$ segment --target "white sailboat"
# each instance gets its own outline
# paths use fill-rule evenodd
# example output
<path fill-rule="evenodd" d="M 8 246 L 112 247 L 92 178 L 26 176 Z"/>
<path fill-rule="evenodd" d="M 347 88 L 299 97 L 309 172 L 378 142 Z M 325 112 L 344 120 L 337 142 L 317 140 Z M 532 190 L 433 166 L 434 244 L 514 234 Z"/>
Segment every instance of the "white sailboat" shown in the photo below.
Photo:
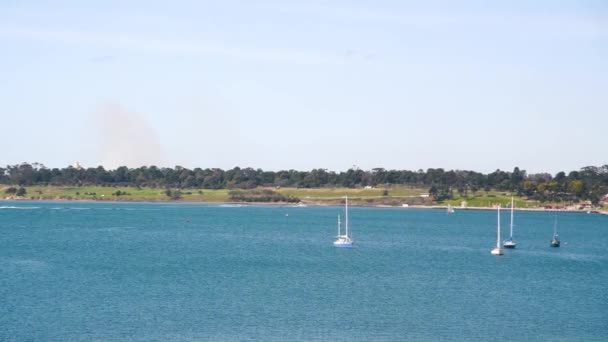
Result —
<path fill-rule="evenodd" d="M 342 234 L 341 227 L 340 217 L 338 214 L 338 233 L 336 241 L 333 243 L 335 247 L 352 248 L 353 242 L 352 238 L 349 236 L 348 215 L 348 199 L 349 198 L 345 197 L 345 234 Z"/>
<path fill-rule="evenodd" d="M 491 254 L 494 255 L 503 255 L 503 253 L 501 247 L 501 243 L 500 224 L 500 205 L 498 205 L 497 212 L 497 238 L 496 247 L 491 250 Z"/>
<path fill-rule="evenodd" d="M 451 204 L 448 204 L 447 211 L 448 214 L 454 213 L 454 209 Z"/>
<path fill-rule="evenodd" d="M 513 239 L 513 227 L 514 207 L 514 199 L 512 196 L 511 207 L 510 227 L 510 234 L 509 239 L 505 240 L 502 247 L 512 249 L 516 248 L 516 243 Z"/>

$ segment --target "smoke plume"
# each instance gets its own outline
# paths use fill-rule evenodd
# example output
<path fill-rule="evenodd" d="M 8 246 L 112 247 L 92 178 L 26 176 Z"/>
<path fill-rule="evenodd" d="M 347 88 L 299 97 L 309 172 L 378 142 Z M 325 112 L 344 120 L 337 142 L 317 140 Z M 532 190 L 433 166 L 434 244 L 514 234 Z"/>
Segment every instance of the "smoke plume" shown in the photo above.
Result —
<path fill-rule="evenodd" d="M 106 104 L 96 111 L 95 116 L 95 124 L 96 128 L 94 136 L 99 143 L 101 163 L 104 167 L 111 169 L 121 166 L 137 167 L 145 165 L 162 165 L 163 161 L 161 147 L 158 136 L 152 127 L 148 125 L 143 117 L 136 113 L 126 110 L 117 104 Z"/>

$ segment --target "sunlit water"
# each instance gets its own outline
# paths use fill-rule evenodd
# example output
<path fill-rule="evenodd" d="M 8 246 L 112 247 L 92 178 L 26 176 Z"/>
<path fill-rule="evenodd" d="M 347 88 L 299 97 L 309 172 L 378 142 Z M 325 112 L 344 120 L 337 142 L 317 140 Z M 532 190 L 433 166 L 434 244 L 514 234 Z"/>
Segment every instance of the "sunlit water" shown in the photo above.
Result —
<path fill-rule="evenodd" d="M 562 248 L 550 248 L 554 213 L 542 212 L 515 212 L 517 250 L 506 250 L 502 258 L 489 255 L 495 240 L 495 211 L 458 211 L 450 216 L 443 210 L 392 208 L 351 208 L 350 219 L 356 247 L 350 250 L 332 247 L 339 207 L 247 206 L 182 204 L 58 202 L 0 202 L 0 341 L 247 341 L 327 340 L 336 341 L 467 340 L 487 341 L 494 339 L 525 340 L 608 341 L 608 215 L 573 213 L 557 213 Z M 503 227 L 508 227 L 508 215 L 504 215 Z"/>

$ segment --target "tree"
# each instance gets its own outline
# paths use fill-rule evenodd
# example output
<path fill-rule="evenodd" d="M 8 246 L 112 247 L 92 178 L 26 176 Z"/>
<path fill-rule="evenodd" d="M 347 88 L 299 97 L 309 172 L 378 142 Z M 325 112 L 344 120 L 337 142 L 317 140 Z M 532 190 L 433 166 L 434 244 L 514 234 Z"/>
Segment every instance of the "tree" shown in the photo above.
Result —
<path fill-rule="evenodd" d="M 471 185 L 470 190 L 473 194 L 474 197 L 476 193 L 479 189 L 476 185 Z"/>
<path fill-rule="evenodd" d="M 510 190 L 512 191 L 516 191 L 520 194 L 522 190 L 522 183 L 524 180 L 526 175 L 526 171 L 524 170 L 520 170 L 519 167 L 515 167 L 512 173 L 511 174 L 511 178 L 510 183 L 511 187 Z"/>
<path fill-rule="evenodd" d="M 580 180 L 574 180 L 568 183 L 568 192 L 572 195 L 578 197 L 579 197 L 583 194 L 584 188 L 584 183 Z"/>
<path fill-rule="evenodd" d="M 24 196 L 26 193 L 26 189 L 22 187 L 21 187 L 16 191 L 16 195 L 19 196 Z"/>
<path fill-rule="evenodd" d="M 522 185 L 522 190 L 524 194 L 528 196 L 532 196 L 536 191 L 536 184 L 534 181 L 530 180 L 525 180 Z"/>
<path fill-rule="evenodd" d="M 101 166 L 86 169 L 71 167 L 49 169 L 38 163 L 21 163 L 0 168 L 0 184 L 16 187 L 11 194 L 16 194 L 19 186 L 40 185 L 71 186 L 91 185 L 121 187 L 127 186 L 140 187 L 162 187 L 170 189 L 219 189 L 223 188 L 240 189 L 251 189 L 261 186 L 286 187 L 308 187 L 312 188 L 341 186 L 352 187 L 383 184 L 388 186 L 398 184 L 413 187 L 431 187 L 433 198 L 440 200 L 450 196 L 456 191 L 462 196 L 467 197 L 469 189 L 473 194 L 481 188 L 487 192 L 492 190 L 513 191 L 537 200 L 567 200 L 572 201 L 591 200 L 597 203 L 606 193 L 608 186 L 608 164 L 600 167 L 588 166 L 568 173 L 560 172 L 554 177 L 549 173 L 529 174 L 515 166 L 512 172 L 498 170 L 488 174 L 463 170 L 445 170 L 441 168 L 414 171 L 406 170 L 387 170 L 383 168 L 376 168 L 366 171 L 356 167 L 340 172 L 335 172 L 320 168 L 309 171 L 286 170 L 278 171 L 264 171 L 260 169 L 236 167 L 226 171 L 217 168 L 209 169 L 196 168 L 192 170 L 179 166 L 161 169 L 153 165 L 131 169 L 125 166 L 121 166 L 113 170 L 106 170 Z M 173 191 L 169 190 L 167 197 L 172 198 Z M 121 196 L 127 193 L 120 191 L 117 195 Z"/>
<path fill-rule="evenodd" d="M 429 195 L 436 201 L 442 201 L 446 199 L 451 199 L 453 196 L 452 192 L 450 188 L 444 185 L 440 185 L 436 186 L 432 186 L 429 190 Z"/>
<path fill-rule="evenodd" d="M 182 198 L 182 194 L 180 190 L 176 190 L 166 189 L 165 191 L 165 195 L 169 197 L 172 200 L 178 200 Z"/>
<path fill-rule="evenodd" d="M 458 195 L 461 197 L 465 197 L 466 198 L 468 194 L 467 187 L 463 185 L 459 185 L 457 188 Z"/>

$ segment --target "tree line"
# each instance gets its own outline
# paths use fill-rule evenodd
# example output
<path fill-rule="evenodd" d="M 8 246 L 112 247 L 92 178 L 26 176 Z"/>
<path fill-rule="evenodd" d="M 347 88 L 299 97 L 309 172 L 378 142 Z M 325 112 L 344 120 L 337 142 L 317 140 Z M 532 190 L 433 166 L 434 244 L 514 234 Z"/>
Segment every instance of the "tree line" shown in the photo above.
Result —
<path fill-rule="evenodd" d="M 24 163 L 0 168 L 0 184 L 24 186 L 39 185 L 72 186 L 125 186 L 188 189 L 192 188 L 215 189 L 253 189 L 261 186 L 315 188 L 322 187 L 350 187 L 405 185 L 427 188 L 431 196 L 438 200 L 451 198 L 457 195 L 464 197 L 482 191 L 496 190 L 512 192 L 542 201 L 571 201 L 590 200 L 596 205 L 608 192 L 608 164 L 600 167 L 588 166 L 568 173 L 558 172 L 555 176 L 548 173 L 530 174 L 516 166 L 512 171 L 497 170 L 486 174 L 473 171 L 432 168 L 426 170 L 388 170 L 381 168 L 366 170 L 355 168 L 340 172 L 329 171 L 325 169 L 314 169 L 310 171 L 285 170 L 279 171 L 266 171 L 259 169 L 237 167 L 227 170 L 216 168 L 198 168 L 190 169 L 178 166 L 172 168 L 152 166 L 144 166 L 137 168 L 119 167 L 108 171 L 102 166 L 87 168 L 78 168 L 70 166 L 65 168 L 48 168 L 38 163 Z"/>

